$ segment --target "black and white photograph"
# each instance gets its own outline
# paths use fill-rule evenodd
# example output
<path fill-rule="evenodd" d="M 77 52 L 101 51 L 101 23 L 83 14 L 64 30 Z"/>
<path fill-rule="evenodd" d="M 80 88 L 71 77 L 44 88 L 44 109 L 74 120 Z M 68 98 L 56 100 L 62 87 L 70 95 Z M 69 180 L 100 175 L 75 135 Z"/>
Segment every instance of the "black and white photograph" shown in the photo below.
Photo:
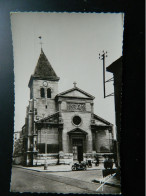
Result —
<path fill-rule="evenodd" d="M 124 26 L 124 13 L 89 13 L 67 12 L 11 12 L 10 16 L 11 22 L 14 69 L 14 87 L 15 97 L 14 126 L 12 166 L 10 192 L 51 193 L 106 194 L 121 194 L 121 171 L 120 148 L 121 115 L 122 75 L 123 38 Z"/>

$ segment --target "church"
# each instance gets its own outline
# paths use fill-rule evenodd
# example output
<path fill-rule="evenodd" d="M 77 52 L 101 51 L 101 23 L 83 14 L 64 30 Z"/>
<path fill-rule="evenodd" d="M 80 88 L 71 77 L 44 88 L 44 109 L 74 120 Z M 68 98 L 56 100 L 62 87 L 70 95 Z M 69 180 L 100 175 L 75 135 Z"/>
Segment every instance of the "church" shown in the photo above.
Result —
<path fill-rule="evenodd" d="M 83 161 L 90 157 L 93 161 L 96 154 L 100 157 L 113 154 L 113 125 L 109 122 L 95 114 L 94 113 L 94 96 L 77 87 L 75 81 L 72 88 L 58 94 L 58 85 L 59 79 L 47 58 L 42 49 L 33 75 L 31 75 L 28 86 L 30 89 L 30 97 L 29 104 L 26 110 L 25 124 L 22 128 L 23 152 L 23 164 L 27 166 L 32 166 L 43 165 L 45 161 L 49 164 L 70 164 L 76 161 Z"/>

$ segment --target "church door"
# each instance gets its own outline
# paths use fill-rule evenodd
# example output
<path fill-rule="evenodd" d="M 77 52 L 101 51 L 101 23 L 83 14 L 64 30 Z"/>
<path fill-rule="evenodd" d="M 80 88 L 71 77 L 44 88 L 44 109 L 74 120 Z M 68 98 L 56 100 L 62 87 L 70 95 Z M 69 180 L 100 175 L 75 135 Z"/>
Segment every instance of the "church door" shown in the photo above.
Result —
<path fill-rule="evenodd" d="M 81 139 L 73 139 L 73 158 L 74 160 L 78 160 L 79 162 L 82 161 L 83 161 L 83 140 Z"/>

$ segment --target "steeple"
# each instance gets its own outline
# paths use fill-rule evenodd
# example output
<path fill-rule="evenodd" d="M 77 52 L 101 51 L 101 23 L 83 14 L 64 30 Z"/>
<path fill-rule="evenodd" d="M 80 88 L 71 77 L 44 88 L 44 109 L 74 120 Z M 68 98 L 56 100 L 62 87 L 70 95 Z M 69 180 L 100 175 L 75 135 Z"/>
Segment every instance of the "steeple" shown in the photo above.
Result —
<path fill-rule="evenodd" d="M 56 78 L 56 77 L 58 78 L 50 63 L 47 58 L 43 51 L 42 47 L 41 49 L 41 53 L 38 60 L 34 73 L 33 77 L 34 76 L 45 77 Z"/>
<path fill-rule="evenodd" d="M 50 63 L 47 58 L 43 51 L 42 47 L 41 50 L 41 52 L 36 66 L 34 72 L 33 76 L 32 74 L 28 85 L 30 87 L 32 80 L 32 79 L 36 79 L 34 78 L 44 80 L 58 81 L 60 79 L 56 74 Z"/>

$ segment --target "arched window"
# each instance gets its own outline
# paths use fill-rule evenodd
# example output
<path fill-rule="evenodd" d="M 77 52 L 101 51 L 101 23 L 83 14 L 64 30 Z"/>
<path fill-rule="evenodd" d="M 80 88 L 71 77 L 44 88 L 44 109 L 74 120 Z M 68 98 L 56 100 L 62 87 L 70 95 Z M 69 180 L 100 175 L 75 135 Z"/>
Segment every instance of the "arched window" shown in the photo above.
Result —
<path fill-rule="evenodd" d="M 51 98 L 51 89 L 49 87 L 47 90 L 47 98 Z"/>
<path fill-rule="evenodd" d="M 40 91 L 40 95 L 43 99 L 45 97 L 45 93 L 44 88 L 41 88 Z"/>

